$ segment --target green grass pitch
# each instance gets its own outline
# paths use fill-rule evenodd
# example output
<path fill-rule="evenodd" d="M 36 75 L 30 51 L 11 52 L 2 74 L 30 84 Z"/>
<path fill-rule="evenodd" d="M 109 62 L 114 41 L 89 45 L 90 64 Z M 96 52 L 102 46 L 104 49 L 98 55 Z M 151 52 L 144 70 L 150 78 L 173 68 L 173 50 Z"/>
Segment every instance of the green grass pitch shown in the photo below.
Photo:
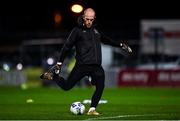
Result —
<path fill-rule="evenodd" d="M 0 119 L 3 120 L 7 119 L 9 120 L 13 119 L 24 120 L 28 119 L 29 120 L 37 119 L 46 120 L 46 119 L 51 120 L 57 120 L 55 119 L 62 120 L 96 120 L 100 119 L 100 120 L 104 119 L 111 120 L 122 120 L 126 119 L 131 120 L 141 120 L 139 119 L 148 120 L 180 120 L 180 88 L 119 88 L 109 89 L 105 88 L 102 99 L 108 100 L 108 104 L 99 104 L 97 108 L 98 113 L 99 112 L 103 114 L 100 116 L 87 116 L 86 114 L 82 115 L 74 115 L 70 113 L 69 109 L 72 102 L 78 101 L 82 101 L 85 99 L 90 99 L 93 93 L 94 89 L 93 87 L 87 88 L 74 88 L 71 90 L 66 92 L 61 90 L 60 88 L 31 88 L 24 90 L 20 88 L 10 87 L 0 87 Z M 26 103 L 26 100 L 30 98 L 34 100 L 34 103 Z M 85 105 L 87 111 L 89 107 L 89 103 Z"/>

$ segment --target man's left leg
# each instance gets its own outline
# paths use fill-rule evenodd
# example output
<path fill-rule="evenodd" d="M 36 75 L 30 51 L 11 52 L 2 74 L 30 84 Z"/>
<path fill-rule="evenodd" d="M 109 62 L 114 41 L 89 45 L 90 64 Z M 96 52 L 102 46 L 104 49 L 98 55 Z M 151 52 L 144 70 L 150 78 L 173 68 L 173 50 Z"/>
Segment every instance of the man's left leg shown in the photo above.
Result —
<path fill-rule="evenodd" d="M 91 76 L 93 81 L 94 81 L 94 82 L 96 89 L 92 97 L 91 102 L 92 100 L 91 105 L 91 107 L 88 112 L 87 114 L 90 115 L 99 115 L 99 113 L 95 110 L 100 100 L 103 93 L 104 88 L 104 84 L 105 76 L 103 68 L 100 66 L 98 66 L 94 68 L 94 71 Z"/>

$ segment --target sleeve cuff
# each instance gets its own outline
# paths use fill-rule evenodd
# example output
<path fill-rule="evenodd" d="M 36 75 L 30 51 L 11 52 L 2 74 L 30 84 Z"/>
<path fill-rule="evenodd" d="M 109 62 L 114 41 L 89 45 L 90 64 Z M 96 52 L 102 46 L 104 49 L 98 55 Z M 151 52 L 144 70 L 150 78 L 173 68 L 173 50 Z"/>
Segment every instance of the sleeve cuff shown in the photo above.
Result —
<path fill-rule="evenodd" d="M 62 65 L 62 62 L 57 62 L 58 65 Z"/>

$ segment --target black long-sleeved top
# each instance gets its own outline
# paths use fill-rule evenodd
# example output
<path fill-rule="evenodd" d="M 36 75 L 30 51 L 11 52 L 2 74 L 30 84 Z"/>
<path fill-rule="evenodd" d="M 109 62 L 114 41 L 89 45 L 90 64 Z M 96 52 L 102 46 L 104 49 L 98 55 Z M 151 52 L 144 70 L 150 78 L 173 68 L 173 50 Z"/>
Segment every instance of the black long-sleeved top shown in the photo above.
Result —
<path fill-rule="evenodd" d="M 108 44 L 114 46 L 120 46 L 120 43 L 112 40 L 101 33 L 93 26 L 91 28 L 87 28 L 82 26 L 78 26 L 74 28 L 73 29 L 70 34 L 68 38 L 64 44 L 61 50 L 59 57 L 59 62 L 63 62 L 67 54 L 72 47 L 75 46 L 76 52 L 76 60 L 78 64 L 96 64 L 101 65 L 102 60 L 101 43 Z"/>

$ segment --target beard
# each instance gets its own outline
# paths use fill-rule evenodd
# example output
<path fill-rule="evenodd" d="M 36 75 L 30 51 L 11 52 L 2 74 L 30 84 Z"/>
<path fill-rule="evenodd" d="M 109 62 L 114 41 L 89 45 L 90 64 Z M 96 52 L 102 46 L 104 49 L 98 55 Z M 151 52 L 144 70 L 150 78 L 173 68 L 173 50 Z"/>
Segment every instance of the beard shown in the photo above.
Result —
<path fill-rule="evenodd" d="M 87 24 L 86 26 L 87 28 L 91 28 L 92 24 Z"/>

